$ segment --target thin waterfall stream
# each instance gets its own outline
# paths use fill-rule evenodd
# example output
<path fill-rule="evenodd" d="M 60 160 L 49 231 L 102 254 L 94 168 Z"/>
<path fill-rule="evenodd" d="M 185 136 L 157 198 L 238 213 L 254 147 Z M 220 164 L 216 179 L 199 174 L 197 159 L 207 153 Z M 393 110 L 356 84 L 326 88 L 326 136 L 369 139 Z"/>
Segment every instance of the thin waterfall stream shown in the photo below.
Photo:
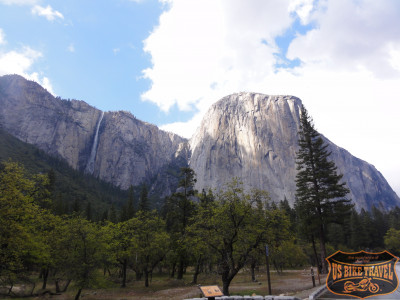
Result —
<path fill-rule="evenodd" d="M 93 174 L 94 170 L 94 164 L 97 152 L 98 140 L 98 135 L 100 126 L 104 115 L 104 111 L 102 111 L 101 115 L 97 124 L 96 131 L 92 147 L 89 159 L 85 169 L 85 173 Z"/>

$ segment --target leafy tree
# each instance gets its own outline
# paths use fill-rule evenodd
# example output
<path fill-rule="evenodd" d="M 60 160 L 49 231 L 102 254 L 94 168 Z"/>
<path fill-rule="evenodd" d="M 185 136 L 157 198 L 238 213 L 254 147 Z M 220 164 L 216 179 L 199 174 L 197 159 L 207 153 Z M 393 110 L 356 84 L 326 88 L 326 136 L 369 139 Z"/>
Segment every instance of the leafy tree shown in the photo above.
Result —
<path fill-rule="evenodd" d="M 349 214 L 352 207 L 351 200 L 345 198 L 349 191 L 346 187 L 344 182 L 340 183 L 343 175 L 337 174 L 337 168 L 333 161 L 329 161 L 330 152 L 319 133 L 315 129 L 312 121 L 308 114 L 306 109 L 302 106 L 301 113 L 299 139 L 298 141 L 299 147 L 296 158 L 297 169 L 296 182 L 296 204 L 302 224 L 311 234 L 316 235 L 319 239 L 322 271 L 327 273 L 328 269 L 325 259 L 327 254 L 325 245 L 326 241 L 326 226 L 331 222 L 340 222 L 343 216 Z"/>
<path fill-rule="evenodd" d="M 385 247 L 394 253 L 399 254 L 400 252 L 400 230 L 397 230 L 393 228 L 390 228 L 387 232 L 384 237 Z"/>
<path fill-rule="evenodd" d="M 59 272 L 62 272 L 71 279 L 73 279 L 78 290 L 75 299 L 79 299 L 81 293 L 84 288 L 96 287 L 98 283 L 97 270 L 101 267 L 104 260 L 105 250 L 104 238 L 101 234 L 101 231 L 99 226 L 79 216 L 75 215 L 70 218 L 64 220 L 57 228 L 58 243 L 57 244 L 57 264 Z"/>
<path fill-rule="evenodd" d="M 277 271 L 277 272 L 281 272 L 283 268 L 294 268 L 302 266 L 307 263 L 307 257 L 302 248 L 297 244 L 296 244 L 294 239 L 287 240 L 283 240 L 276 248 L 274 248 L 271 254 L 272 260 Z"/>
<path fill-rule="evenodd" d="M 267 210 L 265 211 L 266 227 L 267 232 L 266 235 L 266 241 L 268 245 L 272 263 L 274 264 L 274 266 L 278 273 L 282 271 L 282 267 L 283 265 L 282 261 L 283 255 L 282 250 L 284 252 L 283 243 L 293 240 L 292 234 L 290 231 L 291 226 L 289 217 L 284 209 L 280 209 L 273 203 L 271 206 L 267 205 Z"/>
<path fill-rule="evenodd" d="M 203 265 L 207 262 L 212 262 L 215 256 L 213 252 L 203 240 L 198 235 L 189 234 L 186 240 L 186 248 L 190 249 L 191 260 L 194 262 L 194 268 L 195 266 L 193 277 L 192 284 L 197 284 L 197 279 Z M 203 189 L 201 194 L 199 195 L 200 205 L 204 211 L 211 210 L 214 204 L 215 199 L 211 189 L 207 192 Z"/>
<path fill-rule="evenodd" d="M 122 279 L 121 287 L 126 287 L 127 275 L 127 268 L 129 264 L 132 259 L 132 255 L 133 239 L 134 230 L 127 221 L 115 224 L 111 222 L 107 223 L 102 229 L 106 238 L 107 244 L 106 248 L 110 256 L 110 260 L 117 262 L 120 267 L 121 267 Z"/>
<path fill-rule="evenodd" d="M 204 208 L 200 205 L 198 213 L 190 230 L 192 234 L 200 237 L 211 249 L 218 257 L 218 271 L 221 276 L 223 284 L 223 291 L 225 295 L 229 295 L 229 286 L 232 280 L 244 266 L 253 250 L 266 241 L 266 223 L 264 205 L 267 199 L 266 195 L 262 192 L 257 195 L 254 191 L 251 193 L 245 193 L 241 183 L 235 180 L 227 185 L 225 190 L 218 193 L 213 206 Z"/>
<path fill-rule="evenodd" d="M 155 211 L 151 212 L 145 212 L 139 211 L 135 217 L 127 221 L 127 226 L 133 231 L 132 240 L 133 242 L 131 252 L 134 258 L 133 264 L 142 271 L 145 277 L 145 287 L 149 287 L 149 276 L 160 261 L 163 260 L 169 248 L 169 236 L 166 231 L 165 226 L 165 222 L 159 217 Z"/>
<path fill-rule="evenodd" d="M 0 280 L 2 285 L 11 286 L 8 293 L 11 293 L 12 287 L 17 280 L 29 280 L 27 274 L 28 266 L 38 264 L 46 259 L 42 257 L 47 254 L 46 246 L 40 236 L 40 225 L 43 220 L 42 208 L 38 205 L 45 202 L 42 195 L 47 195 L 44 187 L 40 185 L 46 182 L 41 176 L 34 176 L 31 178 L 27 175 L 24 168 L 17 163 L 9 161 L 2 164 L 0 168 Z"/>

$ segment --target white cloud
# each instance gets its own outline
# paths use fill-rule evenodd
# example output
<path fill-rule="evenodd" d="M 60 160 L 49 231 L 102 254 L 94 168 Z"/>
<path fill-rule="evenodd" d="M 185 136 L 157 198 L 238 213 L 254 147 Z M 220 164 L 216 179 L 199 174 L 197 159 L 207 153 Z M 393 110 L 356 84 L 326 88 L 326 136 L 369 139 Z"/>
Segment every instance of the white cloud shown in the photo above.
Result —
<path fill-rule="evenodd" d="M 291 24 L 291 18 L 288 13 L 288 1 L 277 0 L 273 1 L 254 0 L 251 6 L 248 2 L 227 0 L 223 1 L 203 0 L 192 1 L 182 0 L 172 1 L 170 10 L 162 14 L 160 18 L 160 24 L 146 40 L 144 48 L 152 57 L 153 68 L 144 70 L 144 77 L 150 79 L 153 84 L 151 89 L 142 95 L 143 99 L 154 102 L 166 111 L 176 103 L 180 109 L 189 110 L 193 104 L 197 104 L 206 99 L 217 97 L 243 86 L 245 82 L 254 82 L 273 71 L 274 59 L 274 53 L 277 49 L 273 38 L 284 31 Z"/>
<path fill-rule="evenodd" d="M 6 43 L 4 31 L 3 32 L 2 28 L 0 28 L 0 45 L 4 44 Z"/>
<path fill-rule="evenodd" d="M 312 11 L 314 7 L 314 0 L 293 0 L 289 5 L 289 12 L 293 12 L 297 14 L 303 24 L 307 24 L 309 22 L 309 18 Z"/>
<path fill-rule="evenodd" d="M 388 46 L 388 50 L 390 58 L 389 59 L 389 63 L 395 70 L 400 71 L 400 43 L 397 43 L 397 45 L 393 44 L 392 44 Z"/>
<path fill-rule="evenodd" d="M 32 65 L 35 60 L 36 60 L 43 55 L 39 52 L 34 50 L 28 47 L 24 47 L 20 52 L 15 51 L 11 51 L 3 53 L 0 53 L 0 73 L 5 74 L 11 73 L 22 74 L 26 72 Z"/>
<path fill-rule="evenodd" d="M 288 52 L 288 58 L 292 59 L 297 58 L 308 64 L 320 64 L 321 67 L 342 70 L 366 69 L 381 77 L 399 76 L 399 72 L 390 66 L 388 46 L 394 41 L 399 41 L 400 33 L 400 2 L 395 0 L 379 1 L 366 0 L 360 1 L 334 0 L 320 2 L 320 7 L 312 13 L 311 19 L 318 24 L 317 28 L 298 38 L 290 45 Z"/>
<path fill-rule="evenodd" d="M 2 52 L 0 49 L 0 75 L 13 74 L 18 74 L 28 79 L 33 80 L 37 82 L 47 89 L 50 93 L 54 94 L 54 92 L 49 79 L 47 77 L 41 76 L 36 72 L 30 72 L 30 70 L 35 61 L 42 57 L 42 53 L 39 52 L 29 47 L 23 47 L 23 49 L 19 51 L 14 51 Z"/>
<path fill-rule="evenodd" d="M 64 19 L 64 17 L 60 12 L 55 10 L 49 5 L 45 7 L 43 7 L 39 5 L 35 5 L 31 10 L 31 12 L 33 15 L 44 16 L 47 20 L 52 21 L 53 21 L 57 18 L 62 19 Z"/>
<path fill-rule="evenodd" d="M 301 98 L 314 118 L 317 128 L 336 144 L 347 149 L 353 154 L 373 164 L 385 175 L 394 189 L 400 194 L 400 180 L 397 175 L 400 168 L 400 162 L 397 158 L 400 148 L 398 113 L 400 109 L 398 90 L 400 82 L 400 2 L 396 0 L 328 0 L 256 1 L 221 1 L 169 0 L 170 9 L 161 15 L 159 24 L 144 42 L 144 50 L 151 55 L 153 66 L 144 71 L 144 77 L 152 80 L 151 88 L 142 95 L 142 99 L 153 102 L 166 111 L 176 103 L 181 111 L 195 108 L 198 112 L 190 122 L 168 124 L 161 127 L 189 138 L 200 122 L 202 116 L 211 104 L 225 95 L 240 91 L 251 91 L 269 94 L 291 94 Z M 286 56 L 290 59 L 299 59 L 302 63 L 294 69 L 276 69 L 278 57 L 273 54 L 280 51 L 273 40 L 292 26 L 296 15 L 304 25 L 313 24 L 315 28 L 304 35 L 298 35 L 291 43 Z"/>

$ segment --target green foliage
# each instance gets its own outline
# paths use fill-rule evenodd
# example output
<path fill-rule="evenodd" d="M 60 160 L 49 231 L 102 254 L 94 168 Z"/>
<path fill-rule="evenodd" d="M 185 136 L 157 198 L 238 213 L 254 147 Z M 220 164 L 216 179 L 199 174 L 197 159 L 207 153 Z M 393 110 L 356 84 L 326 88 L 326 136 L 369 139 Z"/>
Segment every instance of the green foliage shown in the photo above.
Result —
<path fill-rule="evenodd" d="M 28 177 L 24 169 L 18 164 L 10 161 L 3 164 L 0 171 L 0 275 L 1 281 L 6 284 L 13 284 L 13 282 L 25 274 L 28 264 L 33 263 L 40 259 L 41 252 L 45 246 L 37 237 L 40 233 L 40 228 L 42 213 L 38 204 L 47 200 L 39 198 L 47 193 L 38 193 L 37 190 L 43 188 L 39 186 L 43 182 L 43 178 L 36 176 L 32 178 Z"/>
<path fill-rule="evenodd" d="M 277 271 L 281 272 L 283 268 L 295 268 L 300 267 L 306 265 L 307 261 L 307 257 L 300 245 L 296 244 L 294 239 L 290 239 L 288 240 L 283 240 L 278 246 L 274 248 L 271 254 L 271 259 Z"/>
<path fill-rule="evenodd" d="M 167 198 L 162 212 L 163 218 L 155 211 L 150 211 L 141 205 L 142 209 L 135 211 L 135 187 L 131 187 L 124 199 L 125 203 L 120 215 L 116 204 L 112 202 L 102 206 L 85 192 L 86 198 L 82 202 L 75 192 L 69 195 L 66 208 L 58 198 L 58 185 L 61 179 L 57 168 L 42 169 L 38 175 L 13 161 L 5 161 L 0 168 L 0 286 L 9 286 L 30 283 L 33 289 L 36 283 L 31 279 L 42 273 L 43 290 L 48 280 L 56 282 L 56 292 L 62 292 L 61 282 L 65 283 L 64 291 L 71 281 L 78 290 L 77 299 L 84 288 L 99 287 L 115 280 L 115 274 L 120 273 L 122 286 L 126 286 L 129 281 L 127 269 L 131 268 L 139 275 L 144 275 L 144 284 L 148 287 L 153 269 L 161 264 L 173 270 L 178 265 L 178 276 L 188 267 L 194 268 L 193 284 L 197 282 L 198 273 L 216 269 L 222 278 L 224 292 L 228 295 L 230 282 L 246 264 L 253 268 L 264 263 L 266 243 L 270 248 L 270 260 L 277 270 L 298 267 L 313 261 L 314 251 L 309 235 L 316 239 L 320 238 L 319 229 L 321 224 L 324 230 L 327 255 L 339 249 L 344 251 L 363 250 L 381 250 L 385 247 L 395 253 L 400 253 L 400 208 L 387 212 L 381 211 L 373 207 L 368 211 L 357 212 L 353 209 L 348 215 L 346 203 L 337 207 L 332 204 L 320 206 L 323 223 L 314 221 L 319 212 L 308 201 L 296 202 L 297 212 L 302 212 L 303 218 L 297 215 L 286 199 L 277 204 L 269 202 L 267 192 L 256 190 L 245 191 L 239 180 L 234 180 L 219 191 L 202 191 L 199 196 L 194 188 L 196 174 L 189 168 L 181 169 L 179 185 L 176 193 Z M 324 199 L 323 204 L 332 201 Z M 97 210 L 101 207 L 101 215 Z"/>
<path fill-rule="evenodd" d="M 399 254 L 400 252 L 400 230 L 397 230 L 393 228 L 390 228 L 387 232 L 384 237 L 384 241 L 385 245 L 388 250 L 394 252 L 392 253 Z"/>
<path fill-rule="evenodd" d="M 88 203 L 91 202 L 92 220 L 100 220 L 104 211 L 109 208 L 113 202 L 117 208 L 121 207 L 128 199 L 128 191 L 123 191 L 109 183 L 100 180 L 90 175 L 84 174 L 77 170 L 72 169 L 64 160 L 49 156 L 34 146 L 20 141 L 14 137 L 0 129 L 0 161 L 6 162 L 10 159 L 20 163 L 28 173 L 33 174 L 38 177 L 35 181 L 48 180 L 45 184 L 40 184 L 44 189 L 38 189 L 35 193 L 48 193 L 48 199 L 52 199 L 52 205 L 49 207 L 50 202 L 43 197 L 41 198 L 44 202 L 40 204 L 40 207 L 51 208 L 55 214 L 69 214 L 76 210 L 77 206 L 75 202 L 79 203 L 79 212 L 85 215 L 85 209 Z"/>
<path fill-rule="evenodd" d="M 98 225 L 87 220 L 77 215 L 62 219 L 55 229 L 54 233 L 57 237 L 55 248 L 55 253 L 56 267 L 57 271 L 63 273 L 66 278 L 73 279 L 78 290 L 78 296 L 83 288 L 96 288 L 99 281 L 97 270 L 103 265 L 106 254 L 105 240 Z"/>
<path fill-rule="evenodd" d="M 196 193 L 194 186 L 196 180 L 194 171 L 191 169 L 186 167 L 181 169 L 180 179 L 177 191 L 169 197 L 166 200 L 163 210 L 163 214 L 165 218 L 168 231 L 171 237 L 171 246 L 177 256 L 171 256 L 176 259 L 178 264 L 178 270 L 177 279 L 182 279 L 185 266 L 188 264 L 190 258 L 191 246 L 188 246 L 187 239 L 187 229 L 191 223 L 191 218 L 195 215 L 196 209 L 196 205 L 193 199 Z M 176 265 L 176 260 L 171 263 Z"/>
<path fill-rule="evenodd" d="M 225 295 L 229 295 L 229 286 L 231 281 L 244 266 L 251 252 L 261 244 L 266 242 L 266 228 L 267 222 L 265 216 L 265 203 L 268 199 L 266 194 L 259 191 L 253 191 L 247 194 L 243 189 L 242 184 L 234 180 L 227 185 L 225 190 L 219 192 L 216 196 L 216 200 L 210 206 L 206 207 L 200 206 L 198 213 L 190 230 L 192 235 L 196 235 L 201 239 L 216 253 L 218 260 L 218 271 L 221 276 L 223 283 L 223 291 Z"/>
<path fill-rule="evenodd" d="M 139 211 L 135 217 L 127 221 L 128 225 L 133 231 L 133 241 L 132 254 L 135 259 L 133 262 L 135 269 L 144 273 L 145 277 L 145 286 L 149 287 L 149 275 L 161 260 L 163 260 L 169 249 L 169 242 L 170 238 L 165 229 L 165 222 L 159 217 L 155 211 L 151 212 L 145 212 Z"/>

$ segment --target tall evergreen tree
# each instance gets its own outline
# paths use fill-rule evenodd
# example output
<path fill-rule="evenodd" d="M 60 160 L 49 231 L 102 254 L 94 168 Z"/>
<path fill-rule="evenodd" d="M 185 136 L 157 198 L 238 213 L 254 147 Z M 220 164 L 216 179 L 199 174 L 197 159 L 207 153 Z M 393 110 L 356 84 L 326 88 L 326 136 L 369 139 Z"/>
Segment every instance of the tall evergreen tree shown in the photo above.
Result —
<path fill-rule="evenodd" d="M 129 196 L 127 208 L 127 218 L 130 219 L 134 217 L 135 213 L 134 195 L 133 186 L 131 185 L 129 189 Z"/>
<path fill-rule="evenodd" d="M 297 169 L 296 182 L 296 207 L 300 213 L 299 218 L 308 230 L 318 238 L 320 243 L 320 251 L 322 271 L 327 273 L 326 254 L 326 227 L 329 222 L 340 222 L 343 216 L 349 214 L 352 207 L 351 201 L 345 197 L 349 192 L 345 183 L 341 181 L 343 175 L 337 173 L 337 168 L 334 162 L 329 160 L 330 152 L 319 133 L 315 130 L 313 122 L 309 116 L 307 111 L 303 106 L 301 110 L 300 128 L 298 141 L 299 147 L 296 158 Z"/>
<path fill-rule="evenodd" d="M 123 222 L 128 220 L 134 217 L 135 213 L 134 200 L 134 195 L 133 186 L 131 185 L 128 192 L 129 196 L 127 203 L 124 205 L 123 206 L 121 210 L 120 221 Z M 146 203 L 145 206 L 147 205 Z"/>
<path fill-rule="evenodd" d="M 143 185 L 140 193 L 140 197 L 138 210 L 141 211 L 150 211 L 150 206 L 148 196 L 148 192 L 147 187 L 144 183 Z"/>
<path fill-rule="evenodd" d="M 185 240 L 187 237 L 187 229 L 190 224 L 190 220 L 193 216 L 195 212 L 196 206 L 192 199 L 197 192 L 194 188 L 196 182 L 195 173 L 190 167 L 183 167 L 180 174 L 181 178 L 179 182 L 177 191 L 169 197 L 166 200 L 164 211 L 167 227 L 172 239 L 172 246 L 177 254 L 178 271 L 177 275 L 177 279 L 183 279 L 183 273 L 188 261 L 190 252 L 186 246 Z"/>

